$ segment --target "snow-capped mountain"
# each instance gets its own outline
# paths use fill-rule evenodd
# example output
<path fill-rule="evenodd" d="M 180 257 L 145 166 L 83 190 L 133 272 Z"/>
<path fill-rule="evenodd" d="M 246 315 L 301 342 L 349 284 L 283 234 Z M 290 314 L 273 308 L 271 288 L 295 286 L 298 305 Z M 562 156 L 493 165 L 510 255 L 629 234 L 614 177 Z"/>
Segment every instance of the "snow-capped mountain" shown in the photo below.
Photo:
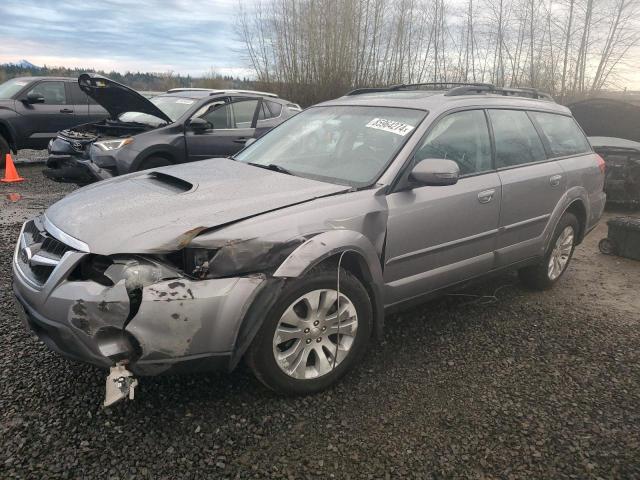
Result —
<path fill-rule="evenodd" d="M 23 59 L 16 62 L 12 62 L 4 64 L 6 66 L 10 66 L 28 69 L 39 69 L 40 67 L 33 64 L 27 60 Z"/>

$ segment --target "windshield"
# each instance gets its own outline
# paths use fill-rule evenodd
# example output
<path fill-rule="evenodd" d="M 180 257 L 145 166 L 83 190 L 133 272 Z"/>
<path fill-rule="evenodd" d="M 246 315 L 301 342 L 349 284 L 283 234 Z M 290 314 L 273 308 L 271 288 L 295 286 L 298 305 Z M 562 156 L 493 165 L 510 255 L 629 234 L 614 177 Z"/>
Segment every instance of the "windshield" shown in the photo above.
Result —
<path fill-rule="evenodd" d="M 0 84 L 0 99 L 10 99 L 19 91 L 30 82 L 28 80 L 13 79 Z"/>
<path fill-rule="evenodd" d="M 355 106 L 328 106 L 311 108 L 295 116 L 237 154 L 234 158 L 241 162 L 280 167 L 289 171 L 294 175 L 358 187 L 370 185 L 378 178 L 427 113 L 423 111 L 398 108 Z"/>
<path fill-rule="evenodd" d="M 155 105 L 173 121 L 175 121 L 183 115 L 196 101 L 195 99 L 172 96 L 156 96 L 148 100 Z M 127 122 L 134 122 L 147 124 L 153 126 L 158 126 L 166 123 L 166 121 L 152 115 L 138 112 L 125 112 L 118 117 L 120 121 Z"/>

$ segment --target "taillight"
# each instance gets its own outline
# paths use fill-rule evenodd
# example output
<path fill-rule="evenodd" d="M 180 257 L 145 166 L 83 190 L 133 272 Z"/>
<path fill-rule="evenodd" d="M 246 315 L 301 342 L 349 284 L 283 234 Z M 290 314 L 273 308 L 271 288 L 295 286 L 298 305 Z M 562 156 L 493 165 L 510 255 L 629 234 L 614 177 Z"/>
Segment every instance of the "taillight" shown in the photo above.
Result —
<path fill-rule="evenodd" d="M 598 165 L 599 168 L 602 174 L 605 174 L 606 170 L 606 163 L 602 157 L 598 154 L 596 154 Z"/>

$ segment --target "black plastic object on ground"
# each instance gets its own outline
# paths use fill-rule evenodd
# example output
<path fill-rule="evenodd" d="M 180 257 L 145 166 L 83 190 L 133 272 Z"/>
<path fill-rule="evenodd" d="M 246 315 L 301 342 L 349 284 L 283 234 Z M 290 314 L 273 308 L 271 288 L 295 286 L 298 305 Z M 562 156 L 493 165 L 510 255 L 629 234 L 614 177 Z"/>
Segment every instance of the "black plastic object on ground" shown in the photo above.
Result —
<path fill-rule="evenodd" d="M 640 260 L 640 218 L 636 217 L 617 217 L 607 222 L 608 228 L 608 237 L 600 241 L 599 246 L 601 252 L 607 254 L 612 254 L 636 260 Z"/>
<path fill-rule="evenodd" d="M 589 137 L 590 142 L 596 152 L 603 157 L 606 164 L 606 173 L 605 188 L 608 203 L 638 208 L 640 204 L 640 142 L 636 142 L 619 138 L 607 137 Z"/>

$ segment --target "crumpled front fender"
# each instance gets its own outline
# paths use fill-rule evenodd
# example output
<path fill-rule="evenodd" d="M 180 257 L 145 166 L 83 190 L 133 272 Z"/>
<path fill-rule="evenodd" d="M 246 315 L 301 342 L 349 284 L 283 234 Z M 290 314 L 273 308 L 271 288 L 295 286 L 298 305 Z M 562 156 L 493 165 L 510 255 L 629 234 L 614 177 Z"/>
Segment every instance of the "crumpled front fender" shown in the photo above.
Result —
<path fill-rule="evenodd" d="M 292 252 L 276 271 L 273 276 L 277 278 L 281 277 L 288 278 L 301 276 L 326 259 L 342 252 L 351 252 L 357 255 L 367 288 L 370 294 L 374 309 L 376 331 L 379 337 L 381 335 L 384 322 L 384 315 L 383 290 L 384 284 L 381 260 L 375 248 L 369 239 L 361 233 L 352 230 L 336 229 L 319 234 L 309 239 Z"/>

